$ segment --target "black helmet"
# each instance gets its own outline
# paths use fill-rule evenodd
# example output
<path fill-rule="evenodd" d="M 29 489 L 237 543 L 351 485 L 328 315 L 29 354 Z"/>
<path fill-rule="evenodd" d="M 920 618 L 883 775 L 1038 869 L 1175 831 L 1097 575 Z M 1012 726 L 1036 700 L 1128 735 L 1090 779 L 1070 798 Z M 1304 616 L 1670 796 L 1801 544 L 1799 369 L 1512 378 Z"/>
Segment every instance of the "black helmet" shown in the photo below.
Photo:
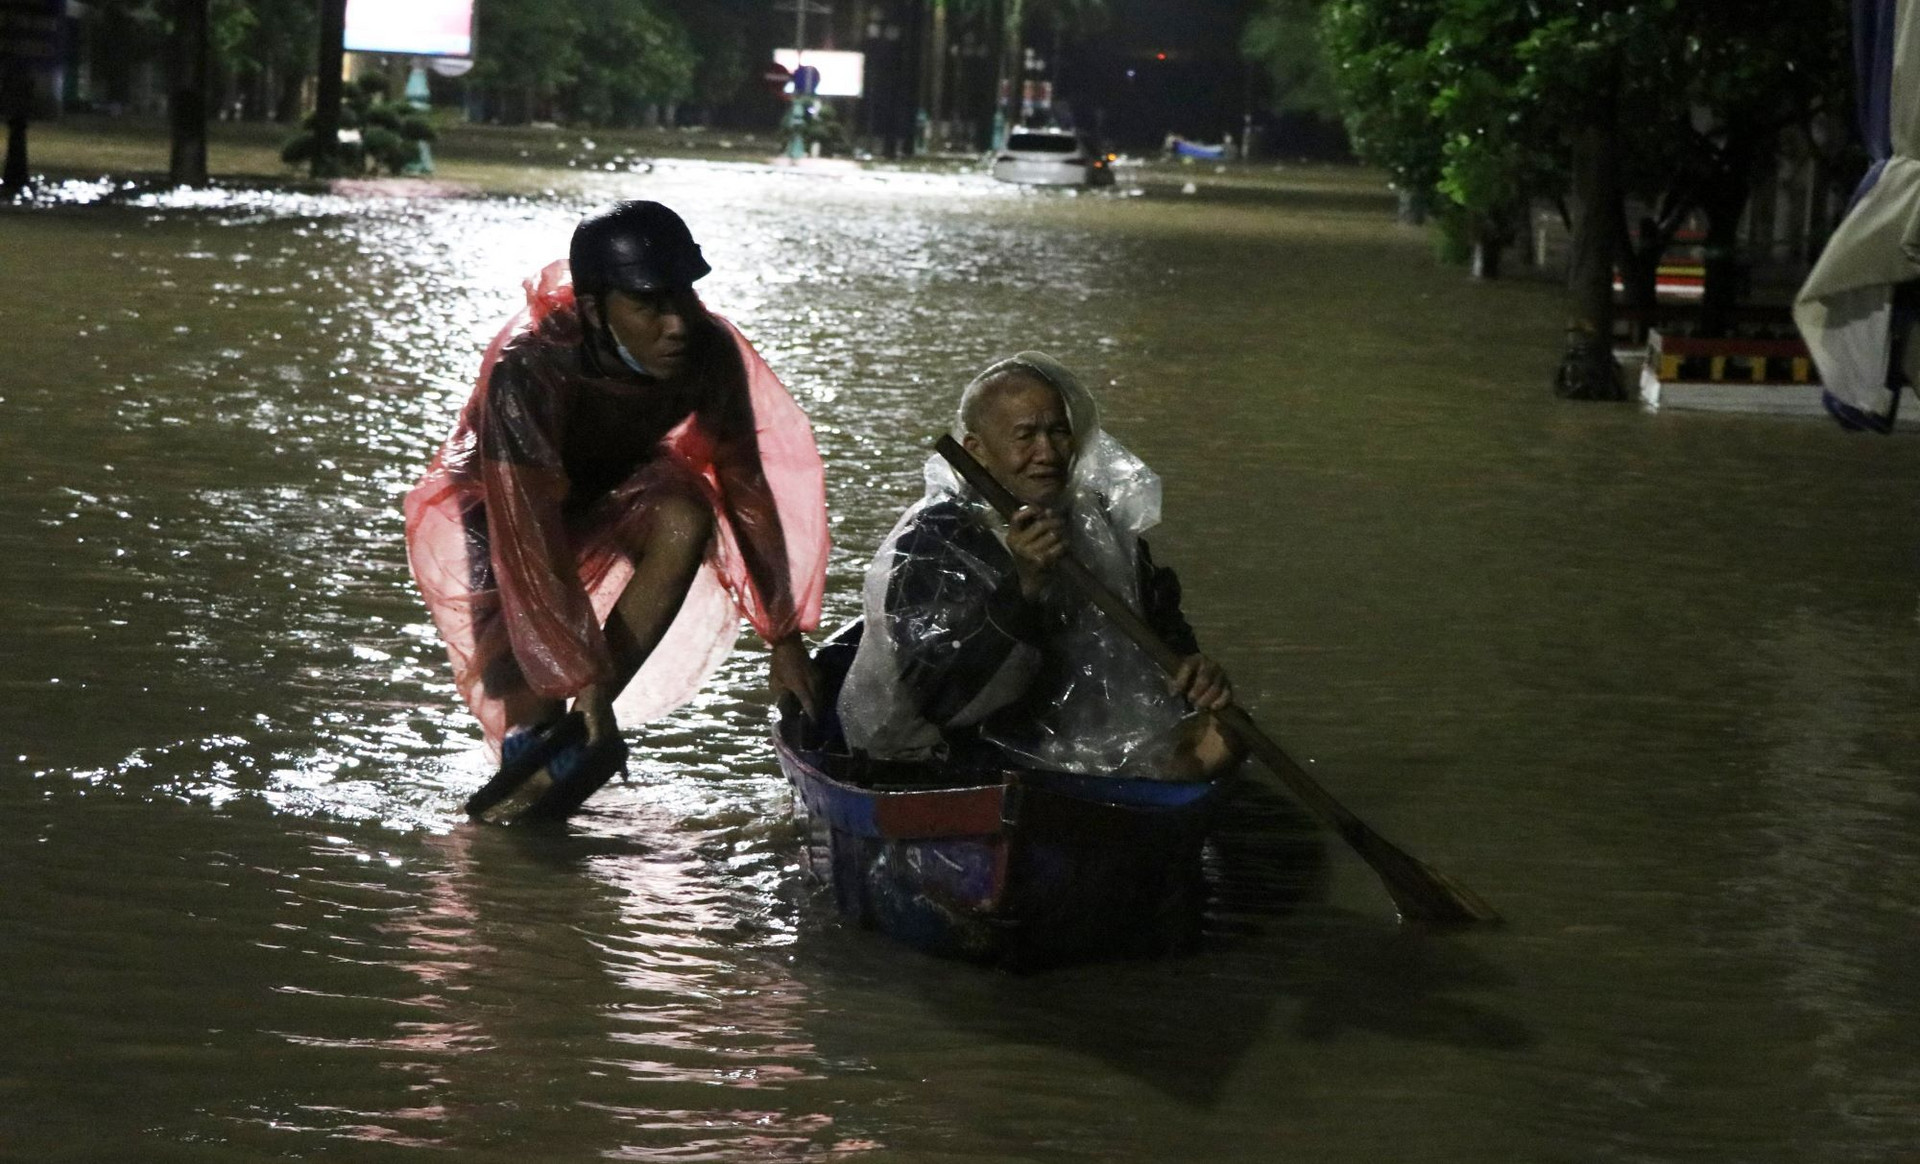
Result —
<path fill-rule="evenodd" d="M 569 259 L 574 286 L 580 294 L 597 295 L 614 289 L 639 293 L 684 290 L 711 271 L 683 220 L 667 206 L 654 201 L 623 201 L 589 215 L 578 224 L 572 236 Z"/>

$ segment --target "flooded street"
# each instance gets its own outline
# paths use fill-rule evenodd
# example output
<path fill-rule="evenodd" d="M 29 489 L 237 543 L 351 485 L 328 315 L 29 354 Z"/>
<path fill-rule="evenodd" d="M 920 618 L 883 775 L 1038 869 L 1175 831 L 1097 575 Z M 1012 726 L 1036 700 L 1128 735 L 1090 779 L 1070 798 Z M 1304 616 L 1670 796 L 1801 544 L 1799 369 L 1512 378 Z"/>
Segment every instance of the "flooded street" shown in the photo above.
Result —
<path fill-rule="evenodd" d="M 346 1158 L 771 1160 L 1849 1161 L 1906 1159 L 1920 1132 L 1920 445 L 1805 421 L 1570 404 L 1550 397 L 1563 305 L 1550 280 L 1472 285 L 1359 178 L 1311 170 L 1262 190 L 1035 197 L 973 175 L 877 173 L 834 179 L 691 161 L 481 198 L 239 192 L 64 200 L 0 213 L 0 661 L 0 1159 L 252 1160 L 332 1152 Z M 702 296 L 743 329 L 811 415 L 826 462 L 835 543 L 825 626 L 857 611 L 859 571 L 920 483 L 920 465 L 972 372 L 1021 347 L 1052 351 L 1102 396 L 1109 428 L 1164 476 L 1168 507 L 1153 556 L 1181 571 L 1189 617 L 1256 717 L 1361 818 L 1483 894 L 1511 920 L 1505 929 L 1439 939 L 1401 930 L 1368 868 L 1258 796 L 1221 846 L 1207 944 L 1196 956 L 1017 977 L 930 960 L 834 922 L 798 876 L 786 787 L 767 744 L 763 652 L 750 635 L 691 708 L 630 734 L 637 762 L 559 837 L 470 826 L 458 808 L 489 767 L 405 567 L 399 500 L 445 435 L 491 336 L 587 208 L 616 196 L 660 199 L 683 212 L 714 268 Z"/>

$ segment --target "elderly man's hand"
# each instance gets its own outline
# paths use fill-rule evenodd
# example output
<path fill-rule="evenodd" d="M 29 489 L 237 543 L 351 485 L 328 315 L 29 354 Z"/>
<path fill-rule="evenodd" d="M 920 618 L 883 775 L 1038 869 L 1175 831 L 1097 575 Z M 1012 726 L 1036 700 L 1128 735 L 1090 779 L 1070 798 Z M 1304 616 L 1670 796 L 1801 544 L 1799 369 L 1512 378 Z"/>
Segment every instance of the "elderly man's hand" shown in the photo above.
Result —
<path fill-rule="evenodd" d="M 1223 669 L 1204 655 L 1196 653 L 1183 660 L 1179 669 L 1169 680 L 1169 688 L 1197 709 L 1205 711 L 1219 711 L 1232 702 L 1231 685 Z"/>
<path fill-rule="evenodd" d="M 1066 523 L 1061 514 L 1029 504 L 1016 511 L 1010 519 L 1007 546 L 1013 557 L 1019 574 L 1022 592 L 1030 600 L 1037 599 L 1044 587 L 1046 574 L 1067 552 L 1068 547 Z"/>

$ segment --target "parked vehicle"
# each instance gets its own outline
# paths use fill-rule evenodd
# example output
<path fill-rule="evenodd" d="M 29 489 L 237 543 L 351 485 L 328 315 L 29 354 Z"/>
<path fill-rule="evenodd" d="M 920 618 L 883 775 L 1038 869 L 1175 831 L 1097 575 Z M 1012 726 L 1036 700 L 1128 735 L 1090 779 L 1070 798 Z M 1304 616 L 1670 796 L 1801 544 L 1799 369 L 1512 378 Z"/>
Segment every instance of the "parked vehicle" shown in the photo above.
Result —
<path fill-rule="evenodd" d="M 1049 186 L 1103 186 L 1113 184 L 1113 175 L 1108 159 L 1089 138 L 1063 129 L 1018 129 L 1009 134 L 1006 146 L 995 155 L 991 170 L 993 178 L 1012 183 Z"/>

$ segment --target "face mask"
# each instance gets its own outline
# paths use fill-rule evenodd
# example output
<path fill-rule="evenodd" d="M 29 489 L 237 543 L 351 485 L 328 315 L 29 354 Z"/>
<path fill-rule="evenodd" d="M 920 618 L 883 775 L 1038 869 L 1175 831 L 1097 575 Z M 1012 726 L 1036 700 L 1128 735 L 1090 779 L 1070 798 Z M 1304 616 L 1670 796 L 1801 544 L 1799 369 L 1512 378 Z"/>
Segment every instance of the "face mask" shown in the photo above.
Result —
<path fill-rule="evenodd" d="M 644 376 L 652 376 L 650 372 L 644 368 L 619 339 L 609 327 L 608 334 L 613 341 L 614 346 L 619 357 L 632 371 Z"/>

